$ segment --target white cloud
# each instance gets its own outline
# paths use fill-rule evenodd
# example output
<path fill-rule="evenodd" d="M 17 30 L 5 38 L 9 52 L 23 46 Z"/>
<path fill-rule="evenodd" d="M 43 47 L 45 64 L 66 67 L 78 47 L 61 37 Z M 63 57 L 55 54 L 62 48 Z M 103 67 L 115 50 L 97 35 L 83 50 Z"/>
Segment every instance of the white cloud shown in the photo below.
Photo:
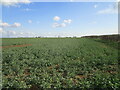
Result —
<path fill-rule="evenodd" d="M 72 21 L 71 19 L 66 19 L 62 22 L 70 24 Z"/>
<path fill-rule="evenodd" d="M 70 19 L 65 19 L 60 23 L 53 23 L 52 27 L 56 28 L 59 27 L 65 27 L 73 21 Z M 60 19 L 60 17 L 56 16 L 52 19 L 55 21 L 59 21 Z"/>
<path fill-rule="evenodd" d="M 53 19 L 53 20 L 58 21 L 60 20 L 60 17 L 59 16 L 55 16 Z"/>
<path fill-rule="evenodd" d="M 99 6 L 97 5 L 92 6 L 95 8 L 96 8 Z"/>
<path fill-rule="evenodd" d="M 117 2 L 120 2 L 120 0 L 117 0 Z"/>
<path fill-rule="evenodd" d="M 80 37 L 81 35 L 81 33 L 79 32 L 72 32 L 66 31 L 68 32 L 62 31 L 58 31 L 54 32 L 49 32 L 43 33 L 40 35 L 38 36 L 47 37 L 71 37 L 75 36 Z"/>
<path fill-rule="evenodd" d="M 31 32 L 17 32 L 16 37 L 33 37 L 37 36 L 35 33 Z"/>
<path fill-rule="evenodd" d="M 16 22 L 13 24 L 9 24 L 5 22 L 0 22 L 0 27 L 20 27 L 21 25 L 21 24 Z"/>
<path fill-rule="evenodd" d="M 23 9 L 23 11 L 31 11 L 33 9 L 25 8 L 27 9 Z"/>
<path fill-rule="evenodd" d="M 14 31 L 8 31 L 9 35 L 12 35 L 10 36 L 15 35 L 18 34 Z"/>
<path fill-rule="evenodd" d="M 54 23 L 53 26 L 54 28 L 61 27 L 66 27 L 66 24 L 64 23 L 58 24 L 60 23 Z"/>
<path fill-rule="evenodd" d="M 10 26 L 16 27 L 20 27 L 22 25 L 19 23 L 15 23 L 12 25 Z"/>
<path fill-rule="evenodd" d="M 0 28 L 0 33 L 4 32 L 3 31 L 3 28 Z"/>
<path fill-rule="evenodd" d="M 21 32 L 18 34 L 22 35 L 25 33 Z"/>
<path fill-rule="evenodd" d="M 58 23 L 54 23 L 53 26 L 54 28 L 59 27 L 59 24 Z"/>
<path fill-rule="evenodd" d="M 2 20 L 0 20 L 0 23 L 2 23 Z"/>
<path fill-rule="evenodd" d="M 64 27 L 66 27 L 66 25 L 67 24 L 63 23 L 59 26 Z"/>
<path fill-rule="evenodd" d="M 38 35 L 32 32 L 31 32 L 27 31 L 29 32 L 24 32 L 18 31 L 8 30 L 10 31 L 5 31 L 3 32 L 2 30 L 2 37 L 34 37 Z M 1 33 L 1 29 L 0 31 Z"/>
<path fill-rule="evenodd" d="M 32 23 L 32 20 L 28 20 L 28 23 Z"/>
<path fill-rule="evenodd" d="M 4 27 L 8 27 L 11 26 L 7 23 L 3 22 L 3 24 L 1 21 L 0 26 Z"/>
<path fill-rule="evenodd" d="M 26 32 L 26 35 L 27 33 L 29 37 L 31 34 L 31 36 L 36 34 L 32 32 Z"/>
<path fill-rule="evenodd" d="M 27 4 L 31 3 L 30 2 L 30 0 L 1 0 L 0 3 L 5 6 L 15 6 L 20 3 Z"/>
<path fill-rule="evenodd" d="M 98 14 L 117 14 L 118 12 L 116 9 L 112 8 L 108 8 L 101 10 L 96 13 Z"/>

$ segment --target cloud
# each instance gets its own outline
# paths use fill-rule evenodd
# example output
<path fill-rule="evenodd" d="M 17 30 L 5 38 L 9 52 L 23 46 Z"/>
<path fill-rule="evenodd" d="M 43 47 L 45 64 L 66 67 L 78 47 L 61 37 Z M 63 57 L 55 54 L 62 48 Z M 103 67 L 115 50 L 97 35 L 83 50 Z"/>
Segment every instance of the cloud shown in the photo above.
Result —
<path fill-rule="evenodd" d="M 0 20 L 0 23 L 2 23 L 2 20 Z"/>
<path fill-rule="evenodd" d="M 27 9 L 23 9 L 23 11 L 31 11 L 33 9 L 25 8 Z"/>
<path fill-rule="evenodd" d="M 64 23 L 58 24 L 60 23 L 54 23 L 53 26 L 54 28 L 61 27 L 66 27 L 66 24 Z"/>
<path fill-rule="evenodd" d="M 30 2 L 30 0 L 1 0 L 0 3 L 5 6 L 15 6 L 20 3 L 27 4 L 31 3 Z"/>
<path fill-rule="evenodd" d="M 71 19 L 66 19 L 62 22 L 70 24 L 72 21 Z"/>
<path fill-rule="evenodd" d="M 63 23 L 59 25 L 62 27 L 66 27 L 66 25 L 67 24 Z"/>
<path fill-rule="evenodd" d="M 118 12 L 118 4 L 115 4 L 115 6 L 111 5 L 108 5 L 108 7 L 102 10 L 100 10 L 96 13 L 99 14 L 117 14 Z"/>
<path fill-rule="evenodd" d="M 96 13 L 98 14 L 117 14 L 119 12 L 115 9 L 111 8 L 108 8 L 101 10 Z"/>
<path fill-rule="evenodd" d="M 1 32 L 1 28 L 0 31 L 1 34 L 2 33 L 2 38 L 3 37 L 34 37 L 38 35 L 32 32 L 28 32 L 30 31 L 26 32 L 16 31 L 11 30 L 7 31 L 3 31 Z"/>
<path fill-rule="evenodd" d="M 99 6 L 97 5 L 92 6 L 95 8 L 96 8 Z"/>
<path fill-rule="evenodd" d="M 16 37 L 34 37 L 38 35 L 32 32 L 17 32 L 16 35 Z"/>
<path fill-rule="evenodd" d="M 32 23 L 32 20 L 28 20 L 28 23 Z"/>
<path fill-rule="evenodd" d="M 12 35 L 10 36 L 15 35 L 18 34 L 14 31 L 8 31 L 9 35 Z"/>
<path fill-rule="evenodd" d="M 5 22 L 0 22 L 0 27 L 20 27 L 21 25 L 21 24 L 16 22 L 13 24 L 9 24 Z"/>
<path fill-rule="evenodd" d="M 3 31 L 3 28 L 0 28 L 0 33 L 4 32 Z"/>
<path fill-rule="evenodd" d="M 117 0 L 117 2 L 120 2 L 120 0 Z"/>
<path fill-rule="evenodd" d="M 70 19 L 65 19 L 60 23 L 53 23 L 52 27 L 56 28 L 61 27 L 65 27 L 73 21 Z M 59 21 L 60 19 L 60 17 L 56 16 L 52 19 L 55 21 Z"/>
<path fill-rule="evenodd" d="M 2 22 L 4 23 L 2 23 L 1 21 L 0 26 L 4 27 L 8 27 L 11 26 L 7 23 Z"/>
<path fill-rule="evenodd" d="M 56 16 L 52 19 L 55 21 L 59 21 L 60 19 L 60 17 L 58 16 Z"/>
<path fill-rule="evenodd" d="M 14 27 L 20 27 L 22 25 L 19 23 L 14 23 L 14 24 L 10 26 Z"/>
<path fill-rule="evenodd" d="M 76 32 L 66 31 L 68 32 L 62 31 L 58 31 L 54 32 L 49 32 L 43 33 L 40 35 L 38 36 L 45 37 L 74 37 L 75 36 L 80 37 L 81 35 L 81 33 L 80 32 Z"/>

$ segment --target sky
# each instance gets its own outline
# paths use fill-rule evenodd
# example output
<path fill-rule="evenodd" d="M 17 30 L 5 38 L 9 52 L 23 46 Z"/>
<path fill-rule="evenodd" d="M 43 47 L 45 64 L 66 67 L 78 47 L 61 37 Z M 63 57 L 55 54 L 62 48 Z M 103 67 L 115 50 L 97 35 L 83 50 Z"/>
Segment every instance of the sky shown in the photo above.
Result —
<path fill-rule="evenodd" d="M 12 3 L 14 2 L 8 3 L 3 3 L 2 7 L 0 6 L 2 9 L 2 18 L 0 21 L 0 32 L 2 35 L 2 37 L 34 37 L 38 36 L 45 37 L 59 37 L 57 36 L 64 37 L 71 37 L 75 36 L 79 37 L 89 35 L 98 35 L 113 34 L 117 34 L 118 32 L 118 8 L 115 2 L 29 2 L 29 0 L 24 0 L 27 2 L 18 3 L 20 2 Z"/>

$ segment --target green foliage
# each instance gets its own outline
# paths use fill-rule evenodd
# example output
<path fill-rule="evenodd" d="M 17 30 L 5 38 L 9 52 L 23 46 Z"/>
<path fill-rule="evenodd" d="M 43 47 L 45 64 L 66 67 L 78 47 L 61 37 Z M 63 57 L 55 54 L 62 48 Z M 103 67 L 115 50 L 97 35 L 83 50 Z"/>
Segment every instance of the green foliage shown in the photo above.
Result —
<path fill-rule="evenodd" d="M 3 48 L 3 88 L 30 88 L 34 87 L 45 88 L 79 88 L 86 89 L 93 88 L 93 89 L 98 88 L 105 89 L 103 88 L 111 89 L 115 89 L 120 88 L 120 84 L 118 76 L 118 69 L 117 65 L 118 61 L 118 49 L 110 47 L 109 46 L 105 44 L 91 39 L 81 38 L 52 38 L 34 38 L 24 39 L 20 38 L 18 39 L 3 39 L 3 46 L 14 45 L 28 44 L 32 44 L 32 46 L 20 47 Z"/>

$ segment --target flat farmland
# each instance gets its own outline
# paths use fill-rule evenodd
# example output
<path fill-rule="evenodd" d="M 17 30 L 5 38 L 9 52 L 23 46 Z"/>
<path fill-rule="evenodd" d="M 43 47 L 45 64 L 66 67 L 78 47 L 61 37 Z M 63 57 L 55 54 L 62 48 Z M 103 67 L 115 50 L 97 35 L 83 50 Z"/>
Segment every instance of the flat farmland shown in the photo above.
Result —
<path fill-rule="evenodd" d="M 120 84 L 118 76 L 119 75 L 118 70 L 118 48 L 116 48 L 117 43 L 112 42 L 114 46 L 101 42 L 99 42 L 99 40 L 84 38 L 10 38 L 6 38 L 2 39 L 2 54 L 3 62 L 2 60 L 3 76 L 3 88 L 28 88 L 32 89 L 39 88 L 80 88 L 85 89 L 94 88 L 100 88 L 115 89 L 120 88 Z"/>

